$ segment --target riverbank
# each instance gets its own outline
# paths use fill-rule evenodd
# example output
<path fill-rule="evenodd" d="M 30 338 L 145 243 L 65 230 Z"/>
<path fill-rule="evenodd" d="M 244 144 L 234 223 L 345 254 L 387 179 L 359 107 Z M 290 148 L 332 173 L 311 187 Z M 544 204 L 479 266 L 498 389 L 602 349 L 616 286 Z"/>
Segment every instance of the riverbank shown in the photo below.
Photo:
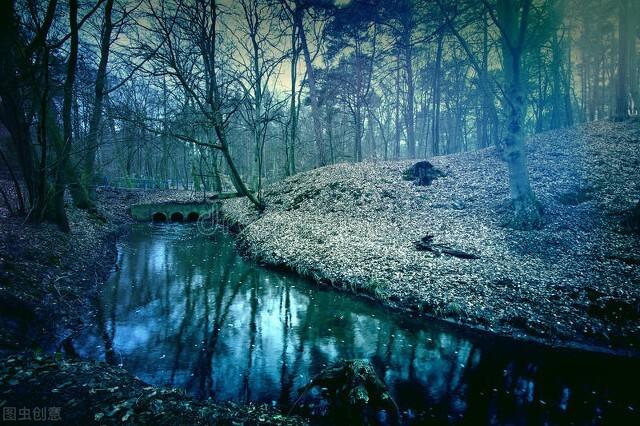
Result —
<path fill-rule="evenodd" d="M 128 191 L 99 189 L 97 193 L 98 215 L 71 207 L 67 209 L 72 230 L 70 234 L 61 233 L 55 225 L 47 224 L 34 225 L 25 223 L 23 217 L 9 217 L 0 209 L 0 357 L 0 404 L 6 408 L 15 408 L 16 418 L 21 418 L 19 409 L 26 407 L 30 418 L 35 422 L 42 415 L 53 422 L 85 424 L 248 424 L 295 425 L 305 423 L 300 418 L 282 416 L 274 410 L 264 406 L 225 404 L 196 400 L 185 395 L 183 391 L 147 385 L 123 369 L 110 366 L 104 363 L 78 359 L 68 354 L 62 355 L 66 338 L 95 320 L 94 301 L 114 264 L 116 256 L 115 240 L 133 223 L 128 209 L 132 204 L 171 201 L 197 201 L 189 191 Z"/>
<path fill-rule="evenodd" d="M 24 222 L 24 217 L 0 216 L 0 320 L 4 326 L 0 328 L 0 349 L 11 350 L 30 349 L 55 350 L 70 333 L 79 329 L 92 318 L 92 299 L 112 269 L 116 255 L 115 240 L 133 222 L 128 210 L 132 204 L 173 200 L 187 201 L 192 199 L 191 193 L 186 191 L 130 191 L 98 189 L 97 194 L 98 215 L 69 206 L 67 210 L 72 233 L 63 233 L 54 225 L 45 223 L 37 225 Z M 2 182 L 7 188 L 12 189 L 6 182 Z"/>
<path fill-rule="evenodd" d="M 83 424 L 117 425 L 130 424 L 176 425 L 300 425 L 307 424 L 301 418 L 284 416 L 264 405 L 239 405 L 231 403 L 213 403 L 209 401 L 199 401 L 187 396 L 183 390 L 151 386 L 134 377 L 121 368 L 112 367 L 102 363 L 39 355 L 32 356 L 12 355 L 2 360 L 0 367 L 0 381 L 5 389 L 0 396 L 4 408 L 15 409 L 16 419 L 28 419 L 35 422 L 49 420 L 48 424 Z"/>
<path fill-rule="evenodd" d="M 629 230 L 626 222 L 640 195 L 640 122 L 614 123 L 601 121 L 533 136 L 527 145 L 532 185 L 545 210 L 545 227 L 531 231 L 518 231 L 507 226 L 511 213 L 506 167 L 494 149 L 433 158 L 431 162 L 440 172 L 429 186 L 418 186 L 402 177 L 415 161 L 339 164 L 299 174 L 265 190 L 266 210 L 261 215 L 244 199 L 224 201 L 224 216 L 242 229 L 238 237 L 244 251 L 261 262 L 289 269 L 335 287 L 371 297 L 389 305 L 498 334 L 550 344 L 638 355 L 640 340 L 640 238 Z M 426 236 L 432 251 L 418 251 L 415 244 Z"/>
<path fill-rule="evenodd" d="M 637 173 L 640 162 L 640 124 L 598 122 L 572 129 L 546 133 L 533 138 L 529 146 L 533 186 L 546 211 L 544 229 L 518 232 L 505 225 L 510 215 L 505 167 L 493 150 L 435 158 L 431 161 L 440 172 L 430 186 L 417 186 L 402 175 L 414 162 L 341 164 L 299 174 L 266 190 L 267 209 L 260 215 L 242 199 L 225 201 L 225 216 L 243 229 L 238 236 L 242 250 L 263 262 L 289 269 L 344 290 L 353 291 L 392 306 L 500 334 L 564 346 L 581 346 L 636 355 L 640 337 L 639 318 L 640 247 L 638 237 L 627 229 L 626 220 L 640 190 Z M 189 192 L 98 191 L 100 217 L 69 207 L 72 234 L 61 233 L 52 225 L 31 226 L 19 218 L 0 217 L 0 346 L 5 357 L 0 378 L 0 400 L 42 403 L 56 400 L 60 383 L 73 382 L 73 392 L 60 399 L 66 412 L 112 413 L 123 418 L 128 412 L 133 392 L 166 392 L 143 384 L 127 372 L 98 363 L 40 356 L 38 351 L 57 351 L 66 337 L 92 321 L 92 299 L 113 266 L 116 238 L 131 223 L 128 207 L 135 203 L 189 200 Z M 82 384 L 95 383 L 96 393 L 118 386 L 129 390 L 115 395 L 106 406 Z M 187 397 L 179 401 L 200 407 L 208 413 L 223 408 L 211 402 L 198 403 Z M 428 245 L 436 251 L 417 251 L 415 242 L 432 235 Z M 291 421 L 273 412 L 276 420 L 264 415 L 256 420 L 263 423 Z M 154 408 L 143 401 L 132 412 L 143 415 Z M 166 403 L 171 413 L 182 413 L 182 408 Z M 261 410 L 242 405 L 237 410 Z"/>

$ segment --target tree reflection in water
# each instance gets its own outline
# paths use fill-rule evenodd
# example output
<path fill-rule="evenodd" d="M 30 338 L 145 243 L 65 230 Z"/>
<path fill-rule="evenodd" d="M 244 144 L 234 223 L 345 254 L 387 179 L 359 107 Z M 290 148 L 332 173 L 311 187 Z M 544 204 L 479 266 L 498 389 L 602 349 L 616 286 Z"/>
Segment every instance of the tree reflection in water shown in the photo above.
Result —
<path fill-rule="evenodd" d="M 341 293 L 320 288 L 296 276 L 259 267 L 237 255 L 232 238 L 221 233 L 208 238 L 198 234 L 195 227 L 184 225 L 137 225 L 119 245 L 118 269 L 112 274 L 99 305 L 96 328 L 75 339 L 75 350 L 81 355 L 120 364 L 146 382 L 180 387 L 199 398 L 273 403 L 286 410 L 296 396 L 296 390 L 326 366 L 345 358 L 369 358 L 398 402 L 406 420 L 435 420 L 448 422 L 519 423 L 617 421 L 630 424 L 640 408 L 633 386 L 640 377 L 639 361 L 621 359 L 613 361 L 598 355 L 546 349 L 456 330 L 424 319 L 411 319 Z"/>

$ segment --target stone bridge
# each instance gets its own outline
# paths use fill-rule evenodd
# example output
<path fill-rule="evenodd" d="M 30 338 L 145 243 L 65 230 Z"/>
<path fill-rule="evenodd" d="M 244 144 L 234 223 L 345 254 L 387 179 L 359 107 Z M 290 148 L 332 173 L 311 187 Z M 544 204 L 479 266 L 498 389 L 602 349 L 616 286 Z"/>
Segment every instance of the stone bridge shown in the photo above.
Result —
<path fill-rule="evenodd" d="M 165 222 L 170 221 L 174 222 L 193 221 L 197 221 L 199 217 L 210 214 L 215 208 L 215 204 L 207 202 L 166 202 L 162 203 L 139 204 L 131 206 L 130 211 L 133 218 L 138 221 L 150 221 Z"/>

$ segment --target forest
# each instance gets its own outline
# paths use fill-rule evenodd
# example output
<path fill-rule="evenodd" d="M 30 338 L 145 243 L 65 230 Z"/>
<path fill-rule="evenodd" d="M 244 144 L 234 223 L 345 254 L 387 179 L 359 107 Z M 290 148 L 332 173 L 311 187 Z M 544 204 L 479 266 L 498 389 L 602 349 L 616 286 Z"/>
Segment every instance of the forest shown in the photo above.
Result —
<path fill-rule="evenodd" d="M 7 2 L 3 15 L 2 112 L 5 140 L 3 155 L 14 175 L 23 175 L 25 188 L 16 188 L 18 200 L 5 198 L 9 207 L 29 214 L 35 221 L 51 220 L 68 229 L 62 198 L 65 186 L 71 188 L 76 206 L 91 208 L 93 187 L 101 183 L 118 186 L 191 189 L 195 191 L 238 192 L 260 207 L 264 185 L 305 170 L 336 163 L 421 158 L 498 146 L 508 162 L 515 198 L 532 203 L 522 145 L 524 135 L 610 117 L 620 120 L 638 113 L 640 70 L 637 45 L 639 14 L 636 2 L 584 1 L 499 2 L 393 1 L 340 1 L 112 2 L 82 5 L 34 2 Z"/>
<path fill-rule="evenodd" d="M 0 404 L 4 421 L 117 424 L 630 424 L 640 420 L 640 400 L 632 387 L 640 372 L 640 2 L 631 0 L 0 0 Z"/>

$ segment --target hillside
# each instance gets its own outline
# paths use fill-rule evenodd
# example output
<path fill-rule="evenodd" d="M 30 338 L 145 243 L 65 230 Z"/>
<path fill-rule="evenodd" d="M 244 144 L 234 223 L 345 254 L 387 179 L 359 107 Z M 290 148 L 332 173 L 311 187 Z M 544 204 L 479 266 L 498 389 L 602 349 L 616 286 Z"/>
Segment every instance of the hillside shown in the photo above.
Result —
<path fill-rule="evenodd" d="M 428 161 L 445 174 L 428 186 L 417 186 L 402 175 L 415 161 L 341 164 L 302 173 L 270 187 L 265 194 L 267 209 L 259 216 L 243 199 L 227 201 L 224 207 L 227 218 L 243 226 L 240 239 L 248 254 L 267 264 L 286 267 L 337 287 L 368 295 L 389 304 L 498 333 L 570 346 L 593 345 L 603 348 L 636 353 L 640 340 L 640 238 L 625 227 L 625 219 L 640 195 L 640 122 L 615 123 L 599 122 L 540 134 L 528 140 L 529 165 L 533 187 L 545 210 L 545 226 L 540 230 L 520 231 L 509 228 L 510 206 L 506 167 L 494 149 L 433 158 Z M 478 257 L 468 259 L 416 249 L 415 242 L 430 234 L 434 242 Z"/>

